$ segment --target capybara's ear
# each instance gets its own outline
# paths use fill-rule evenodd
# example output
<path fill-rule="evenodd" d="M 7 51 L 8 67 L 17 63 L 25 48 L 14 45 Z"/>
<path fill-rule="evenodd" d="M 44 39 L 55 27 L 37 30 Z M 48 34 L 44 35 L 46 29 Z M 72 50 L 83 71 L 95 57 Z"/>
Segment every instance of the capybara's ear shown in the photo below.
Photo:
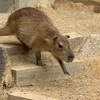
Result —
<path fill-rule="evenodd" d="M 70 38 L 70 36 L 68 35 L 65 36 L 68 38 Z"/>
<path fill-rule="evenodd" d="M 55 37 L 54 39 L 53 37 L 53 42 L 56 43 L 57 39 L 57 37 Z"/>
<path fill-rule="evenodd" d="M 55 35 L 53 37 L 54 42 L 55 41 L 56 41 L 58 37 Z"/>
<path fill-rule="evenodd" d="M 52 39 L 55 40 L 58 38 L 56 37 L 54 38 Z"/>

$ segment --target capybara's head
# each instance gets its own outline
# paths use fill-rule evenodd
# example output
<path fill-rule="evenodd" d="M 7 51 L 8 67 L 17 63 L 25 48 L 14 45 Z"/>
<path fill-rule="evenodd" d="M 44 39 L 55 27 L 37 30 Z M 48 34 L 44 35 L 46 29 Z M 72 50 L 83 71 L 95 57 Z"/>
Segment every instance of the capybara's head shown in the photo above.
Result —
<path fill-rule="evenodd" d="M 67 62 L 72 62 L 74 58 L 74 54 L 70 46 L 70 43 L 68 39 L 69 38 L 71 37 L 67 35 L 68 36 L 64 36 L 56 37 L 53 39 L 53 53 L 55 56 L 56 57 L 61 59 Z"/>

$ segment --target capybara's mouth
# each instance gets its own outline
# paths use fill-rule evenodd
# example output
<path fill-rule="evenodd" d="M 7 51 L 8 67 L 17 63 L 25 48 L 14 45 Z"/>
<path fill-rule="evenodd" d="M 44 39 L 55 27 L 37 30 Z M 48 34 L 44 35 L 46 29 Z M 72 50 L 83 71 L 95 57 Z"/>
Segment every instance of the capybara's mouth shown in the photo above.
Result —
<path fill-rule="evenodd" d="M 67 62 L 69 63 L 73 61 L 74 59 L 74 55 L 70 55 L 72 56 L 68 56 Z"/>
<path fill-rule="evenodd" d="M 71 59 L 67 61 L 68 63 L 72 62 L 74 58 L 72 59 Z"/>

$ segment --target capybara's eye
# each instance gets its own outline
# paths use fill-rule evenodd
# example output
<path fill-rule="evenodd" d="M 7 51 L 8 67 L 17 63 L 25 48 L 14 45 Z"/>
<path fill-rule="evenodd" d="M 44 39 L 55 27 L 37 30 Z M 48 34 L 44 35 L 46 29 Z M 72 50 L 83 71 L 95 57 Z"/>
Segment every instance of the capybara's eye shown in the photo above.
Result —
<path fill-rule="evenodd" d="M 63 46 L 59 44 L 59 48 L 63 48 Z"/>

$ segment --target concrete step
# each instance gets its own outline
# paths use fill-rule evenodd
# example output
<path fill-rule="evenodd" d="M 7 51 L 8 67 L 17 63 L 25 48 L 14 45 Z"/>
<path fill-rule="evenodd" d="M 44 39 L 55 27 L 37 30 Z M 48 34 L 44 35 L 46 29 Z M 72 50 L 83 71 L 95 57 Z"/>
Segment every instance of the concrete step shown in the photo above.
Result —
<path fill-rule="evenodd" d="M 26 65 L 16 66 L 12 67 L 12 69 L 13 77 L 14 77 L 16 81 L 16 85 L 18 86 L 22 86 L 33 85 L 31 84 L 37 81 L 40 82 L 51 81 L 60 80 L 67 79 L 71 76 L 81 73 L 86 69 L 86 64 L 85 66 L 84 62 L 80 61 L 80 62 L 67 63 L 66 66 L 67 69 L 70 74 L 70 76 L 68 75 L 63 74 L 61 67 L 59 65 L 51 66 L 47 66 L 44 68 L 45 67 L 40 67 L 35 65 L 29 64 L 31 65 Z"/>
<path fill-rule="evenodd" d="M 0 48 L 4 48 L 2 49 L 5 50 L 8 55 L 10 56 L 18 54 L 22 54 L 26 52 L 25 49 L 27 49 L 20 44 L 0 44 Z"/>
<path fill-rule="evenodd" d="M 20 44 L 0 44 L 0 83 L 2 78 L 3 73 L 5 70 L 6 66 L 10 60 L 10 58 L 12 55 L 21 54 L 25 53 L 26 52 L 25 47 L 24 47 Z"/>
<path fill-rule="evenodd" d="M 6 73 L 5 70 L 8 69 L 8 65 L 10 69 L 11 66 L 10 65 L 11 59 L 10 61 L 11 57 L 12 56 L 18 54 L 23 54 L 27 52 L 25 51 L 27 51 L 25 47 L 23 47 L 21 43 L 14 37 L 12 36 L 7 37 L 9 36 L 7 36 L 3 37 L 5 36 L 1 36 L 0 39 L 0 84 L 4 75 L 4 71 L 6 74 L 8 71 Z M 10 75 L 5 75 L 8 76 Z M 8 84 L 10 84 L 9 82 Z"/>
<path fill-rule="evenodd" d="M 11 36 L 2 36 L 4 37 L 0 37 L 0 57 L 2 60 L 0 62 L 0 83 L 2 78 L 3 73 L 5 70 L 7 63 L 12 59 L 8 59 L 11 58 L 12 56 L 16 56 L 17 54 L 21 54 L 21 56 L 25 55 L 26 53 L 27 57 L 29 55 L 25 52 L 30 51 L 22 45 L 16 38 L 17 37 Z M 19 74 L 19 77 L 22 72 L 24 74 L 29 73 L 31 73 L 27 75 L 29 75 L 28 78 L 30 75 L 30 80 L 31 78 L 32 77 L 34 77 L 35 76 L 32 74 L 34 71 L 34 74 L 36 73 L 35 77 L 41 77 L 43 78 L 39 78 L 39 79 L 43 79 L 44 78 L 44 80 L 46 80 L 48 79 L 49 81 L 51 77 L 51 81 L 52 80 L 56 79 L 60 77 L 62 78 L 65 75 L 61 74 L 63 75 L 59 74 L 63 72 L 62 71 L 59 65 L 56 67 L 46 67 L 45 69 L 41 68 L 38 67 L 34 65 L 35 66 L 31 65 L 33 66 L 29 68 L 29 65 L 27 68 L 29 69 L 26 69 L 26 67 L 22 67 L 23 71 L 19 71 L 21 70 L 17 71 L 16 69 L 13 69 L 13 73 L 15 70 L 16 76 L 14 77 L 17 79 L 18 79 L 20 78 L 16 78 L 17 77 L 18 77 L 17 74 Z M 80 47 L 77 47 L 77 45 L 82 44 L 84 42 L 84 38 L 82 37 L 78 37 L 80 38 L 72 38 L 71 41 L 72 42 L 74 47 L 72 48 L 78 48 Z M 27 58 L 26 56 L 24 60 L 23 58 L 23 62 L 26 62 L 27 61 L 26 57 Z M 28 82 L 28 84 L 26 81 L 25 85 L 29 85 L 32 83 Z M 17 85 L 21 85 L 19 81 L 17 82 L 16 80 Z M 65 65 L 67 66 L 74 66 L 72 65 L 68 64 L 70 65 Z M 47 76 L 49 77 L 45 79 L 45 77 L 43 76 Z M 25 66 L 25 64 L 21 65 L 24 66 Z M 35 67 L 35 70 L 32 69 Z M 31 61 L 29 60 L 29 62 L 33 62 Z M 79 49 L 77 51 L 78 53 Z M 47 59 L 49 60 L 48 57 Z M 70 69 L 69 67 L 67 68 Z M 24 85 L 23 83 L 22 86 Z M 31 59 L 30 57 L 29 59 Z M 32 78 L 33 80 L 34 78 Z M 77 44 L 78 43 L 80 44 Z M 23 77 L 22 78 L 23 80 Z"/>
<path fill-rule="evenodd" d="M 20 54 L 24 52 L 25 50 L 25 49 L 22 45 L 18 40 L 16 37 L 12 36 L 1 36 L 0 39 L 0 47 L 4 49 L 8 54 L 9 55 L 11 56 L 12 55 Z"/>
<path fill-rule="evenodd" d="M 58 100 L 53 98 L 43 96 L 41 95 L 28 92 L 28 91 L 26 92 L 22 91 L 24 92 L 18 91 L 14 91 L 16 92 L 9 93 L 8 96 L 8 100 Z"/>

